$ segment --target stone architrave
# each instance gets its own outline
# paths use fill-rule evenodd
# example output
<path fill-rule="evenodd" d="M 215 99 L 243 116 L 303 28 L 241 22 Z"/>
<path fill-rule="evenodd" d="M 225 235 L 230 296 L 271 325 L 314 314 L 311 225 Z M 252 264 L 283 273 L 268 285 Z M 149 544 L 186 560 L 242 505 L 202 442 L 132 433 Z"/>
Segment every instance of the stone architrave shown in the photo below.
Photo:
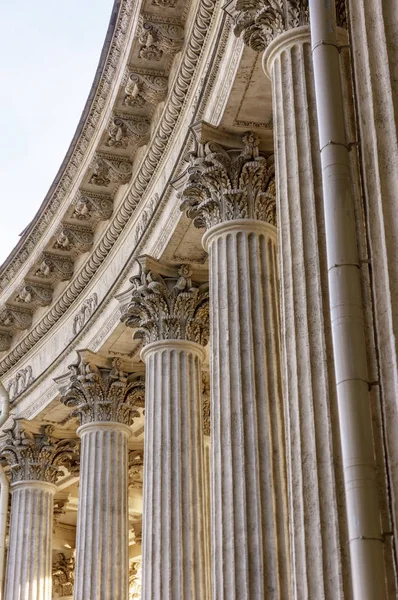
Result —
<path fill-rule="evenodd" d="M 119 359 L 114 359 L 112 368 L 102 368 L 89 361 L 83 353 L 79 353 L 79 363 L 69 367 L 71 374 L 69 386 L 60 393 L 63 404 L 74 408 L 73 414 L 80 418 L 80 426 L 77 431 L 81 439 L 81 458 L 76 550 L 76 568 L 74 588 L 74 600 L 128 600 L 128 442 L 134 417 L 139 416 L 138 408 L 144 406 L 144 381 L 142 376 L 123 373 Z"/>
<path fill-rule="evenodd" d="M 196 598 L 203 600 L 208 598 L 207 582 L 204 471 L 201 370 L 208 338 L 208 284 L 199 285 L 192 280 L 190 267 L 182 265 L 174 276 L 163 276 L 153 271 L 144 270 L 133 281 L 134 287 L 130 304 L 123 318 L 127 325 L 136 328 L 135 337 L 141 337 L 144 342 L 142 357 L 146 364 L 146 397 L 144 467 L 142 586 L 142 600 L 169 600 Z"/>
<path fill-rule="evenodd" d="M 57 440 L 51 436 L 51 426 L 44 427 L 41 433 L 33 434 L 23 430 L 18 426 L 9 435 L 1 449 L 1 455 L 10 466 L 12 499 L 5 590 L 4 600 L 52 600 L 52 552 L 53 506 L 57 479 L 62 473 L 61 466 L 70 469 L 76 462 L 77 441 Z"/>
<path fill-rule="evenodd" d="M 307 0 L 238 0 L 236 4 L 235 34 L 242 36 L 245 43 L 258 52 L 264 51 L 263 67 L 272 84 L 278 224 L 278 243 L 281 286 L 282 364 L 287 440 L 287 452 L 289 483 L 289 514 L 292 548 L 294 597 L 312 600 L 344 600 L 350 592 L 348 545 L 348 535 L 344 502 L 344 492 L 330 317 L 322 183 L 308 5 Z M 339 25 L 345 25 L 345 1 L 336 2 Z M 343 44 L 347 44 L 346 33 L 340 28 L 339 34 Z"/>
<path fill-rule="evenodd" d="M 209 253 L 211 336 L 211 393 L 212 413 L 211 436 L 212 474 L 212 587 L 214 600 L 289 599 L 291 586 L 290 579 L 285 450 L 280 364 L 280 337 L 275 192 L 273 158 L 260 155 L 258 137 L 249 131 L 243 138 L 243 150 L 227 150 L 215 143 L 199 144 L 196 153 L 192 154 L 187 180 L 182 195 L 182 206 L 197 227 L 205 227 L 204 246 Z"/>

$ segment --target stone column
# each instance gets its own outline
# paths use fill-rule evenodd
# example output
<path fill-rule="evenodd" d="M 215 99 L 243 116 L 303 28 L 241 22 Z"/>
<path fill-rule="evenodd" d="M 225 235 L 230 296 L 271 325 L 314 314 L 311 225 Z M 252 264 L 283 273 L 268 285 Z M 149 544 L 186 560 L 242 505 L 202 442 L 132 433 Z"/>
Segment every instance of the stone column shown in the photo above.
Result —
<path fill-rule="evenodd" d="M 292 548 L 293 585 L 295 598 L 313 600 L 343 600 L 351 595 L 348 539 L 333 354 L 331 334 L 321 169 L 308 9 L 308 2 L 301 0 L 283 0 L 277 4 L 262 0 L 240 0 L 237 6 L 240 12 L 236 19 L 235 33 L 243 36 L 244 42 L 258 52 L 265 51 L 263 65 L 272 85 L 274 136 L 281 292 L 282 369 L 286 422 L 289 492 L 289 514 Z M 344 22 L 344 2 L 338 2 L 340 25 Z"/>
<path fill-rule="evenodd" d="M 69 388 L 63 391 L 62 400 L 66 405 L 74 407 L 81 424 L 77 431 L 81 439 L 81 458 L 76 549 L 76 568 L 74 588 L 74 600 L 128 600 L 128 450 L 127 446 L 134 417 L 138 415 L 137 408 L 144 405 L 144 383 L 142 378 L 124 373 L 119 360 L 114 359 L 112 368 L 97 367 L 82 351 L 79 355 L 79 364 L 69 367 L 72 372 Z"/>
<path fill-rule="evenodd" d="M 202 390 L 201 369 L 205 353 L 203 346 L 208 342 L 208 301 L 207 284 L 203 288 L 192 281 L 190 269 L 183 264 L 179 271 L 164 277 L 153 271 L 143 272 L 135 281 L 135 289 L 124 319 L 128 326 L 140 328 L 135 335 L 144 338 L 142 357 L 146 364 L 146 397 L 144 467 L 143 549 L 142 562 L 143 573 L 142 600 L 207 599 L 204 467 L 202 412 Z"/>
<path fill-rule="evenodd" d="M 211 390 L 212 412 L 211 441 L 212 467 L 212 583 L 214 600 L 289 599 L 291 595 L 287 517 L 287 498 L 283 408 L 281 388 L 278 278 L 277 271 L 275 197 L 273 158 L 259 155 L 259 139 L 251 132 L 243 137 L 244 148 L 237 151 L 227 151 L 217 144 L 211 143 L 199 146 L 196 154 L 192 155 L 188 181 L 183 192 L 183 207 L 197 226 L 205 226 L 204 245 L 209 252 L 211 325 Z"/>
<path fill-rule="evenodd" d="M 12 498 L 11 505 L 11 515 L 7 561 L 5 591 L 5 600 L 52 600 L 52 552 L 53 502 L 57 478 L 61 473 L 58 467 L 70 463 L 74 455 L 74 442 L 58 441 L 51 437 L 49 428 L 44 428 L 42 433 L 32 434 L 18 427 L 11 432 L 0 453 L 10 465 L 12 482 L 11 487 Z"/>

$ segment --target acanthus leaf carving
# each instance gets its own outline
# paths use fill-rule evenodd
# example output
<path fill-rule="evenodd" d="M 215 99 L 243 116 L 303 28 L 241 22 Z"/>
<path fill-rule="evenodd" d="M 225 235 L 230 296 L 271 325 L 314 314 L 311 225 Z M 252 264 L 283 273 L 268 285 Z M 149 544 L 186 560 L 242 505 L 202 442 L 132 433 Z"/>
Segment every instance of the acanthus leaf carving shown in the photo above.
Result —
<path fill-rule="evenodd" d="M 235 6 L 235 25 L 234 32 L 237 37 L 242 35 L 244 43 L 257 52 L 263 52 L 276 37 L 285 31 L 309 24 L 309 9 L 308 0 L 237 0 Z M 336 6 L 337 22 L 340 27 L 347 27 L 345 0 L 336 0 Z"/>
<path fill-rule="evenodd" d="M 73 596 L 73 592 L 75 572 L 75 557 L 72 555 L 67 557 L 64 553 L 60 553 L 53 564 L 52 569 L 53 595 L 61 597 Z"/>
<path fill-rule="evenodd" d="M 226 149 L 215 143 L 198 144 L 197 151 L 190 155 L 190 165 L 187 171 L 187 180 L 181 195 L 182 201 L 181 207 L 194 222 L 194 226 L 209 228 L 219 223 L 236 219 L 259 219 L 276 226 L 276 206 L 274 160 L 273 155 L 268 157 L 259 154 L 259 137 L 251 131 L 243 135 L 243 149 L 239 151 Z"/>
<path fill-rule="evenodd" d="M 179 267 L 175 277 L 163 277 L 158 273 L 141 268 L 140 274 L 130 280 L 133 285 L 131 300 L 121 318 L 127 326 L 137 329 L 134 334 L 134 339 L 143 339 L 145 344 L 160 340 L 186 340 L 195 342 L 205 346 L 209 338 L 209 301 L 208 284 L 198 284 L 192 281 L 192 271 L 189 265 L 184 264 Z"/>
<path fill-rule="evenodd" d="M 73 203 L 73 211 L 70 218 L 82 221 L 89 221 L 95 223 L 103 220 L 107 220 L 111 217 L 113 210 L 113 201 L 111 197 L 99 194 L 95 195 L 90 192 L 79 192 Z"/>
<path fill-rule="evenodd" d="M 129 182 L 132 172 L 132 163 L 128 159 L 106 154 L 97 154 L 94 159 L 91 166 L 93 172 L 89 180 L 90 184 L 102 187 L 106 187 L 112 183 L 124 184 Z"/>
<path fill-rule="evenodd" d="M 40 433 L 32 433 L 22 427 L 18 420 L 14 428 L 6 432 L 8 436 L 1 448 L 0 455 L 8 464 L 10 468 L 12 482 L 27 481 L 41 481 L 55 484 L 65 471 L 70 471 L 75 468 L 79 460 L 79 440 L 59 440 L 52 436 L 53 429 L 51 425 L 42 426 Z"/>
<path fill-rule="evenodd" d="M 58 234 L 53 247 L 56 250 L 68 252 L 75 256 L 76 255 L 89 251 L 93 243 L 93 231 L 89 226 L 64 224 Z"/>
<path fill-rule="evenodd" d="M 150 61 L 160 61 L 163 55 L 175 55 L 182 47 L 184 39 L 184 28 L 180 25 L 175 23 L 165 22 L 158 22 L 145 16 L 141 16 L 140 33 L 138 39 L 141 46 L 139 53 L 140 58 Z"/>
<path fill-rule="evenodd" d="M 146 117 L 135 116 L 128 117 L 114 116 L 111 120 L 108 129 L 108 138 L 106 142 L 106 146 L 122 149 L 126 149 L 130 146 L 136 148 L 145 144 L 146 144 L 149 138 L 150 122 Z"/>
<path fill-rule="evenodd" d="M 124 105 L 135 108 L 140 108 L 144 106 L 146 102 L 156 105 L 166 97 L 168 88 L 168 79 L 166 76 L 156 72 L 141 73 L 135 71 L 130 73 L 125 88 L 126 95 L 123 101 Z"/>
<path fill-rule="evenodd" d="M 79 360 L 77 364 L 69 366 L 70 376 L 70 381 L 66 389 L 61 390 L 61 401 L 67 406 L 73 409 L 71 416 L 79 417 L 81 425 L 97 421 L 102 422 L 116 422 L 128 425 L 132 425 L 134 418 L 141 416 L 139 409 L 144 405 L 145 393 L 145 385 L 144 376 L 137 374 L 129 374 L 122 371 L 120 359 L 116 358 L 112 360 L 112 368 L 103 368 L 98 366 L 79 355 Z"/>
<path fill-rule="evenodd" d="M 73 276 L 74 264 L 70 256 L 62 256 L 62 255 L 50 252 L 43 252 L 37 266 L 33 272 L 33 275 L 44 280 L 59 281 L 64 281 L 69 279 Z"/>
<path fill-rule="evenodd" d="M 27 282 L 20 290 L 15 298 L 15 302 L 28 305 L 29 307 L 34 308 L 38 306 L 42 307 L 50 305 L 52 301 L 53 293 L 53 289 L 51 285 L 42 285 L 32 282 Z"/>

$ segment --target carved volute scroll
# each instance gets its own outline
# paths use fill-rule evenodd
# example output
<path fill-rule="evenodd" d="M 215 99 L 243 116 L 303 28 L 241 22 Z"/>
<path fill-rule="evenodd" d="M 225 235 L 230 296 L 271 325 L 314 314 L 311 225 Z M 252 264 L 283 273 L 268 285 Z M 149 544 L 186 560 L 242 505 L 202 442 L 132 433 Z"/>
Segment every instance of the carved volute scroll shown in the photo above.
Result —
<path fill-rule="evenodd" d="M 82 425 L 94 422 L 116 422 L 131 426 L 135 417 L 139 417 L 140 413 L 138 409 L 144 407 L 145 395 L 145 383 L 142 375 L 124 373 L 121 368 L 121 361 L 117 358 L 113 359 L 112 368 L 104 368 L 87 361 L 83 356 L 79 354 L 79 362 L 68 367 L 71 373 L 69 386 L 61 392 L 61 401 L 67 406 L 73 408 L 72 416 L 78 416 Z"/>
<path fill-rule="evenodd" d="M 197 152 L 190 155 L 190 165 L 188 169 L 188 178 L 181 196 L 182 200 L 181 209 L 186 211 L 188 217 L 193 219 L 195 226 L 209 228 L 220 223 L 236 219 L 256 219 L 276 225 L 276 212 L 274 160 L 273 156 L 262 156 L 259 151 L 259 137 L 251 131 L 242 136 L 243 149 L 239 151 L 226 149 L 215 143 L 198 144 Z"/>
<path fill-rule="evenodd" d="M 280 34 L 290 29 L 309 24 L 309 7 L 308 0 L 237 0 L 235 6 L 236 15 L 234 32 L 237 37 L 243 35 L 244 43 L 257 52 L 262 52 Z M 346 27 L 346 19 L 345 0 L 336 0 L 337 22 L 339 26 Z"/>
<path fill-rule="evenodd" d="M 52 425 L 43 426 L 41 432 L 36 434 L 23 429 L 18 423 L 13 430 L 7 432 L 8 436 L 0 450 L 0 456 L 10 465 L 11 478 L 13 483 L 21 481 L 41 481 L 56 484 L 57 480 L 63 473 L 63 469 L 73 472 L 77 470 L 79 457 L 79 440 L 58 440 L 52 436 Z"/>
<path fill-rule="evenodd" d="M 208 284 L 199 284 L 192 281 L 192 271 L 188 265 L 182 265 L 177 269 L 175 277 L 164 277 L 155 272 L 142 269 L 139 275 L 131 279 L 133 286 L 131 301 L 122 317 L 122 321 L 129 327 L 137 328 L 133 338 L 143 339 L 145 344 L 160 340 L 186 340 L 198 343 L 205 346 L 209 338 L 209 302 Z"/>

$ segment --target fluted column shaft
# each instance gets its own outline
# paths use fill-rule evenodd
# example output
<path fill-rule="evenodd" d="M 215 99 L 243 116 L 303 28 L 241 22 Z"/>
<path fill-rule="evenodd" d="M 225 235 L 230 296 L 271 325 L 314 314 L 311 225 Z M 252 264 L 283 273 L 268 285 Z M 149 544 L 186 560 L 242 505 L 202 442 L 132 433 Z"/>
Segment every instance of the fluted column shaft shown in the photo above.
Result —
<path fill-rule="evenodd" d="M 81 440 L 81 462 L 76 549 L 76 568 L 74 588 L 74 600 L 128 600 L 128 439 L 131 432 L 130 428 L 123 424 L 112 422 L 94 422 L 82 426 L 77 430 Z"/>
<path fill-rule="evenodd" d="M 12 484 L 11 488 L 12 494 L 10 530 L 5 591 L 5 600 L 52 600 L 52 547 L 53 499 L 57 487 L 53 484 L 40 481 L 22 481 Z"/>
<path fill-rule="evenodd" d="M 313 600 L 341 600 L 349 597 L 349 570 L 344 493 L 328 296 L 327 268 L 321 173 L 310 35 L 309 28 L 305 26 L 282 33 L 270 44 L 264 56 L 264 66 L 272 81 L 276 171 L 280 270 L 284 397 L 286 405 L 286 418 L 290 509 L 289 514 L 292 544 L 294 590 L 295 598 Z"/>
<path fill-rule="evenodd" d="M 143 600 L 203 600 L 207 599 L 206 582 L 205 509 L 201 382 L 201 368 L 204 355 L 203 348 L 197 343 L 181 340 L 169 340 L 150 343 L 142 352 L 142 357 L 146 364 L 146 401 L 143 528 Z"/>
<path fill-rule="evenodd" d="M 212 469 L 212 574 L 213 600 L 289 599 L 290 575 L 289 569 L 283 426 L 280 368 L 280 349 L 276 230 L 274 226 L 264 222 L 246 219 L 228 222 L 213 226 L 204 236 L 204 246 L 208 249 L 210 262 L 211 372 L 212 422 L 211 437 Z"/>

